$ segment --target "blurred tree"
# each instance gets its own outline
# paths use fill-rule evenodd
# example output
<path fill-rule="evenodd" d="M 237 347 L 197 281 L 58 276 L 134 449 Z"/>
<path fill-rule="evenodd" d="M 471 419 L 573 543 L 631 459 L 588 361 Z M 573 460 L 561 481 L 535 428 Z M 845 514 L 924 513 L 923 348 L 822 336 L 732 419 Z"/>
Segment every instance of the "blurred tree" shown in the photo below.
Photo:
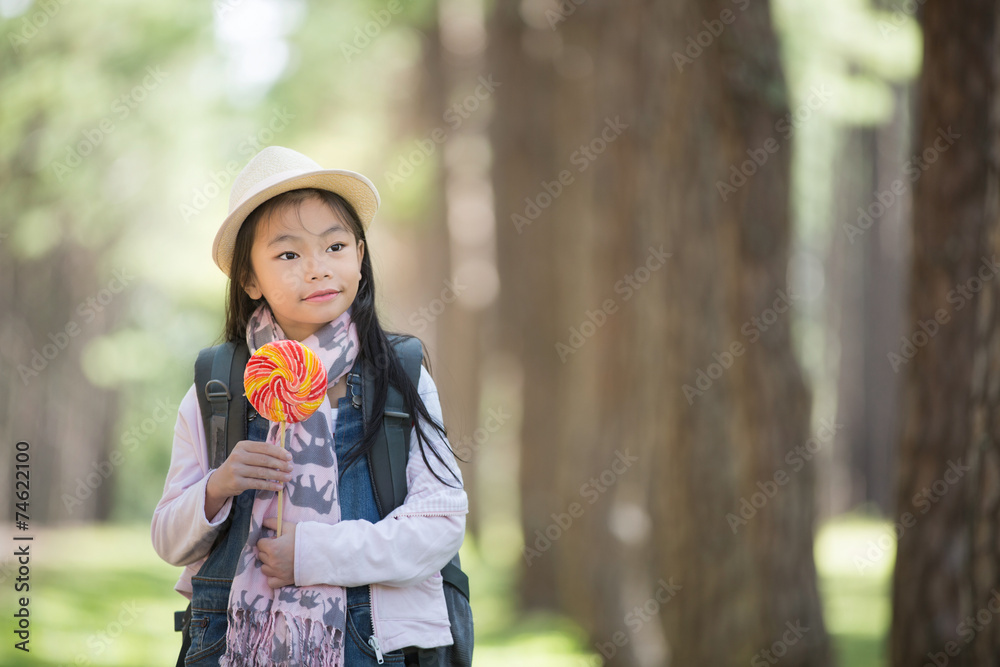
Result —
<path fill-rule="evenodd" d="M 898 430 L 899 377 L 884 361 L 884 351 L 896 341 L 905 328 L 906 242 L 905 226 L 909 215 L 909 175 L 904 173 L 908 131 L 906 95 L 901 93 L 890 122 L 878 127 L 843 127 L 833 178 L 835 189 L 833 234 L 828 268 L 830 299 L 829 325 L 837 338 L 837 423 L 842 426 L 834 441 L 834 460 L 840 464 L 830 471 L 834 488 L 833 514 L 850 511 L 865 503 L 885 517 L 891 514 L 895 447 Z"/>
<path fill-rule="evenodd" d="M 997 286 L 1000 212 L 998 160 L 1000 144 L 998 68 L 1000 61 L 997 30 L 1000 6 L 986 0 L 928 3 L 923 7 L 924 67 L 918 97 L 917 168 L 923 171 L 914 191 L 913 258 L 907 331 L 888 352 L 888 363 L 906 377 L 901 417 L 906 424 L 900 443 L 894 526 L 899 539 L 893 583 L 892 664 L 901 666 L 927 663 L 986 667 L 1000 664 L 1000 625 L 996 621 L 1000 583 L 1000 452 L 1000 416 L 997 380 L 1000 376 L 1000 290 Z"/>
<path fill-rule="evenodd" d="M 209 33 L 195 5 L 182 10 L 109 3 L 103 13 L 81 5 L 14 3 L 6 7 L 20 14 L 0 20 L 5 38 L 0 53 L 0 320 L 0 432 L 5 444 L 24 439 L 31 443 L 32 483 L 30 515 L 35 523 L 105 519 L 111 516 L 115 474 L 124 461 L 143 455 L 119 428 L 119 388 L 97 384 L 82 361 L 90 344 L 122 327 L 140 282 L 136 269 L 150 259 L 126 255 L 119 244 L 137 219 L 155 220 L 133 197 L 148 180 L 158 182 L 157 156 L 168 138 L 156 129 L 157 109 L 169 108 L 175 49 L 205 41 Z M 2 498 L 0 510 L 11 516 L 8 497 Z"/>
<path fill-rule="evenodd" d="M 372 39 L 372 12 L 386 8 L 376 1 L 347 5 L 289 2 L 183 3 L 172 9 L 106 0 L 95 5 L 7 3 L 0 12 L 6 42 L 0 54 L 0 381 L 0 431 L 6 440 L 28 439 L 35 454 L 32 518 L 40 522 L 118 518 L 147 520 L 160 494 L 168 465 L 177 403 L 191 383 L 196 350 L 217 341 L 222 325 L 224 279 L 210 260 L 211 240 L 226 210 L 230 183 L 252 154 L 269 144 L 292 146 L 319 160 L 377 174 L 376 157 L 412 150 L 412 137 L 440 118 L 441 96 L 423 96 L 409 85 L 421 67 L 413 26 L 434 17 L 432 2 L 412 2 Z M 405 294 L 388 308 L 402 321 L 440 292 L 440 281 L 413 281 L 426 257 L 407 243 L 381 243 L 395 232 L 422 244 L 428 208 L 422 184 L 432 181 L 430 164 L 397 190 L 375 177 L 384 201 L 373 251 L 392 285 L 382 294 L 399 295 L 398 284 L 418 286 L 421 294 Z M 404 277 L 393 276 L 395 245 L 406 247 L 405 258 L 421 258 Z M 405 139 L 391 147 L 387 125 L 407 123 Z M 422 117 L 411 113 L 415 99 L 431 99 L 435 108 Z M 0 513 L 10 514 L 9 497 L 1 498 Z M 123 268 L 127 286 L 113 278 Z"/>
<path fill-rule="evenodd" d="M 814 471 L 810 466 L 791 467 L 785 457 L 809 439 L 810 397 L 791 349 L 785 277 L 789 246 L 787 100 L 768 3 L 688 1 L 679 3 L 498 3 L 491 27 L 491 70 L 504 85 L 493 130 L 500 264 L 504 285 L 500 320 L 525 372 L 521 460 L 522 514 L 525 548 L 521 591 L 526 607 L 560 609 L 574 616 L 610 665 L 731 665 L 782 654 L 783 665 L 827 665 L 829 658 L 812 554 Z"/>
<path fill-rule="evenodd" d="M 811 296 L 800 301 L 793 316 L 797 352 L 815 392 L 813 419 L 834 415 L 840 427 L 831 443 L 825 444 L 812 464 L 824 471 L 819 477 L 820 517 L 829 517 L 867 503 L 886 514 L 890 511 L 899 384 L 898 377 L 881 362 L 884 349 L 902 332 L 904 321 L 910 179 L 904 174 L 911 124 L 909 84 L 919 72 L 920 27 L 913 18 L 895 9 L 893 0 L 851 0 L 834 4 L 807 0 L 776 0 L 774 12 L 789 82 L 790 106 L 794 109 L 791 178 L 793 227 L 789 283 Z M 900 178 L 904 187 L 901 195 L 889 188 Z M 813 94 L 818 86 L 828 93 L 821 101 Z M 859 209 L 872 209 L 875 218 L 860 215 Z"/>
<path fill-rule="evenodd" d="M 496 289 L 494 223 L 489 198 L 489 160 L 486 152 L 491 92 L 479 84 L 484 71 L 485 32 L 482 2 L 443 0 L 437 4 L 438 20 L 426 30 L 424 101 L 431 110 L 424 132 L 437 132 L 447 138 L 437 158 L 438 177 L 435 181 L 435 208 L 427 212 L 427 218 L 437 221 L 427 240 L 425 257 L 437 256 L 428 269 L 426 301 L 433 310 L 442 309 L 437 334 L 442 373 L 437 378 L 443 396 L 448 398 L 445 417 L 451 421 L 451 445 L 466 462 L 460 462 L 467 493 L 472 501 L 466 525 L 467 536 L 480 538 L 483 495 L 478 477 L 488 436 L 479 415 L 483 381 L 483 359 L 487 354 L 485 316 L 493 302 Z"/>
<path fill-rule="evenodd" d="M 842 513 L 867 503 L 884 515 L 891 513 L 900 388 L 899 376 L 883 362 L 884 350 L 898 338 L 905 326 L 905 297 L 911 176 L 905 169 L 911 131 L 909 81 L 917 69 L 905 67 L 909 29 L 916 24 L 910 16 L 895 12 L 891 0 L 874 0 L 877 13 L 859 5 L 842 7 L 843 15 L 852 18 L 850 25 L 864 24 L 869 36 L 895 48 L 882 50 L 872 46 L 871 39 L 838 40 L 836 58 L 854 79 L 870 86 L 868 100 L 885 98 L 883 104 L 868 102 L 879 110 L 841 119 L 831 180 L 835 192 L 831 204 L 833 215 L 825 227 L 832 232 L 827 271 L 829 297 L 828 326 L 838 343 L 830 346 L 837 363 L 837 423 L 842 425 L 835 438 L 829 480 L 832 490 L 831 514 Z M 815 54 L 829 57 L 826 48 L 819 46 Z"/>

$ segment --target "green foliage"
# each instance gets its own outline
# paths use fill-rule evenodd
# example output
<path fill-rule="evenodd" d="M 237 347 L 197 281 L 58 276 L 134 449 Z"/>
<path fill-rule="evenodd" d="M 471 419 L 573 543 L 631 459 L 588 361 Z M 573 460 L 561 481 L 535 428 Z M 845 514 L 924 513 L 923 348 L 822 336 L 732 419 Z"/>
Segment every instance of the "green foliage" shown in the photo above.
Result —
<path fill-rule="evenodd" d="M 372 177 L 384 197 L 379 224 L 422 219 L 438 166 L 429 160 L 396 196 L 383 182 L 380 172 L 426 130 L 417 126 L 393 130 L 416 94 L 423 38 L 416 28 L 433 22 L 437 5 L 427 0 L 400 3 L 400 11 L 384 22 L 386 3 L 265 2 L 253 7 L 266 12 L 264 20 L 246 19 L 243 0 L 146 4 L 101 0 L 95 3 L 28 3 L 21 14 L 0 18 L 4 43 L 0 49 L 0 244 L 0 261 L 12 263 L 16 274 L 32 275 L 32 267 L 73 260 L 66 274 L 74 284 L 52 287 L 70 295 L 105 285 L 114 270 L 123 268 L 137 277 L 113 304 L 122 316 L 99 331 L 94 323 L 76 343 L 83 372 L 93 386 L 117 392 L 121 406 L 112 441 L 125 460 L 113 478 L 115 519 L 147 519 L 160 495 L 169 459 L 174 419 L 158 420 L 138 447 L 128 448 L 128 435 L 149 422 L 159 401 L 177 404 L 192 381 L 194 356 L 200 348 L 219 341 L 227 281 L 210 260 L 211 241 L 227 210 L 231 182 L 251 156 L 270 143 L 294 147 L 327 165 L 355 169 Z M 31 297 L 11 307 L 24 324 L 26 349 L 77 316 L 72 310 L 82 293 L 57 306 Z M 349 62 L 341 49 L 360 32 L 375 33 Z"/>

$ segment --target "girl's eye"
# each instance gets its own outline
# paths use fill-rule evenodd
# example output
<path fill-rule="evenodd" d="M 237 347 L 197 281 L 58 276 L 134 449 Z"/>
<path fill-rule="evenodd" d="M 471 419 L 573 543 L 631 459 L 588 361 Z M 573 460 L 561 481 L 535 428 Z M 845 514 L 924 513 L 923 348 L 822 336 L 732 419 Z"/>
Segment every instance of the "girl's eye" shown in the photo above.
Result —
<path fill-rule="evenodd" d="M 280 259 L 293 259 L 297 256 L 296 253 L 289 251 L 285 251 L 287 252 L 282 253 L 277 257 Z"/>
<path fill-rule="evenodd" d="M 328 250 L 338 246 L 340 247 L 344 247 L 345 244 L 341 243 L 332 244 Z"/>

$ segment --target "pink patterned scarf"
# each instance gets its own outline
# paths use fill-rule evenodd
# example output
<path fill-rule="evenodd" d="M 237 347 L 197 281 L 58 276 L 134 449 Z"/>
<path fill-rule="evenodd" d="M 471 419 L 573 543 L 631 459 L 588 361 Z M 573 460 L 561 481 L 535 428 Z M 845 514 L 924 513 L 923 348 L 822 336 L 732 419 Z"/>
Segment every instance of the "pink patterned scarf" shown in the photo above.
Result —
<path fill-rule="evenodd" d="M 290 666 L 343 667 L 346 623 L 346 592 L 343 587 L 329 585 L 293 586 L 271 589 L 262 573 L 256 542 L 263 537 L 275 537 L 276 531 L 262 527 L 263 519 L 277 516 L 278 492 L 257 490 L 252 508 L 249 532 L 232 584 L 228 605 L 229 620 L 226 652 L 219 662 L 224 667 L 272 665 Z M 283 522 L 319 521 L 333 523 L 339 522 L 338 470 L 333 437 L 335 430 L 329 402 L 325 401 L 319 410 L 303 422 L 286 426 L 286 446 L 293 456 L 293 479 L 284 486 Z M 358 336 L 348 308 L 346 312 L 301 342 L 318 355 L 328 374 L 328 386 L 332 386 L 351 369 L 360 349 Z M 247 327 L 247 343 L 251 353 L 266 343 L 286 338 L 265 302 L 252 314 Z M 268 442 L 277 444 L 278 423 L 270 423 Z"/>

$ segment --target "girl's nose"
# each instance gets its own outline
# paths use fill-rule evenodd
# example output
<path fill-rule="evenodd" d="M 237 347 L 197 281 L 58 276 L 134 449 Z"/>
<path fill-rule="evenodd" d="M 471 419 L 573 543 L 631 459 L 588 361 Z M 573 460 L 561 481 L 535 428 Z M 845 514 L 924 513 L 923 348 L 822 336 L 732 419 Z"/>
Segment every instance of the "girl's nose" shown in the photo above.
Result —
<path fill-rule="evenodd" d="M 313 257 L 306 262 L 306 275 L 307 279 L 312 280 L 327 278 L 331 277 L 332 273 L 328 264 L 325 258 L 321 259 Z"/>

